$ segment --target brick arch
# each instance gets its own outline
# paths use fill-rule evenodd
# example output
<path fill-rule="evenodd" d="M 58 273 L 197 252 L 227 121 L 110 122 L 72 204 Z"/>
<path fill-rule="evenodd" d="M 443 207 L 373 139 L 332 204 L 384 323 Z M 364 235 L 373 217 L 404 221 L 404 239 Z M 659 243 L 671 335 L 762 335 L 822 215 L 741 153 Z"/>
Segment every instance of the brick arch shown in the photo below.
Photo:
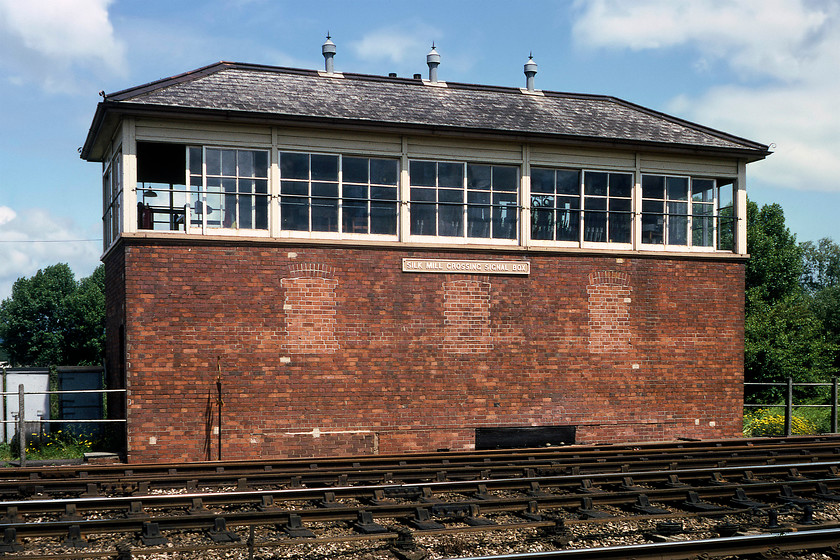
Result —
<path fill-rule="evenodd" d="M 626 352 L 630 350 L 630 308 L 632 288 L 629 277 L 626 273 L 615 271 L 597 271 L 589 274 L 587 290 L 588 296 L 589 331 L 589 352 L 599 354 Z"/>
<path fill-rule="evenodd" d="M 297 263 L 289 265 L 289 278 L 303 278 L 307 277 L 314 278 L 333 278 L 335 270 L 334 267 L 325 264 L 313 263 Z"/>
<path fill-rule="evenodd" d="M 289 266 L 289 276 L 280 280 L 284 291 L 285 332 L 284 345 L 290 354 L 333 354 L 340 348 L 336 335 L 336 290 L 339 281 L 333 278 L 335 269 L 327 265 L 312 263 L 297 263 Z"/>

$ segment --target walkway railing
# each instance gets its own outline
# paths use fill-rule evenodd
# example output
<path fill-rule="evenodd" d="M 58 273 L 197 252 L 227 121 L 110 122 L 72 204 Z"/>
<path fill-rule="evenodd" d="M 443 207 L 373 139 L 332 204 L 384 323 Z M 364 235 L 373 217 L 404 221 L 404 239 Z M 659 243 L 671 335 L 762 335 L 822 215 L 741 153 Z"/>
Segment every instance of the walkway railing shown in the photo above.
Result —
<path fill-rule="evenodd" d="M 89 424 L 126 423 L 126 419 L 45 419 L 41 418 L 33 419 L 26 419 L 25 401 L 26 395 L 92 394 L 126 393 L 126 389 L 77 390 L 73 391 L 25 391 L 25 386 L 20 384 L 17 392 L 0 392 L 0 396 L 4 397 L 18 394 L 18 418 L 14 420 L 0 420 L 5 429 L 5 424 L 16 424 L 17 428 L 20 459 L 21 467 L 26 465 L 26 448 L 27 440 L 26 422 L 69 424 Z"/>
<path fill-rule="evenodd" d="M 791 436 L 792 429 L 793 408 L 831 408 L 831 433 L 838 433 L 838 377 L 832 378 L 832 382 L 826 383 L 794 383 L 792 378 L 788 377 L 786 382 L 769 383 L 749 382 L 744 383 L 744 387 L 780 387 L 785 388 L 785 402 L 777 404 L 759 404 L 745 403 L 744 408 L 785 408 L 785 436 Z M 795 404 L 793 395 L 795 387 L 831 387 L 830 404 Z"/>

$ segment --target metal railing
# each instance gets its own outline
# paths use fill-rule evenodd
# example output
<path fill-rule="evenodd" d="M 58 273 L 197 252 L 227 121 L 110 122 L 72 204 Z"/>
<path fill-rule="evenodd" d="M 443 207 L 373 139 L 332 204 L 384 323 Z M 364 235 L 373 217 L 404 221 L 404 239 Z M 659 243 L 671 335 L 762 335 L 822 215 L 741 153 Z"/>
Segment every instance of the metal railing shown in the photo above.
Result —
<path fill-rule="evenodd" d="M 8 424 L 17 424 L 18 441 L 21 467 L 26 465 L 26 422 L 69 424 L 114 423 L 126 423 L 127 419 L 46 419 L 42 418 L 27 420 L 25 412 L 25 395 L 51 395 L 74 394 L 93 394 L 126 393 L 126 389 L 77 390 L 71 391 L 26 391 L 22 383 L 16 392 L 0 392 L 0 396 L 4 397 L 12 395 L 18 395 L 18 417 L 14 420 L 0 420 L 4 427 Z"/>
<path fill-rule="evenodd" d="M 831 382 L 815 383 L 794 383 L 793 378 L 788 377 L 786 382 L 767 383 L 751 382 L 745 382 L 743 386 L 766 387 L 785 387 L 785 402 L 778 404 L 759 404 L 745 403 L 743 407 L 762 408 L 779 408 L 783 407 L 785 411 L 785 436 L 790 436 L 792 433 L 792 428 L 793 408 L 831 408 L 831 433 L 838 433 L 838 377 L 833 377 Z M 831 387 L 830 404 L 794 404 L 793 391 L 794 387 Z"/>

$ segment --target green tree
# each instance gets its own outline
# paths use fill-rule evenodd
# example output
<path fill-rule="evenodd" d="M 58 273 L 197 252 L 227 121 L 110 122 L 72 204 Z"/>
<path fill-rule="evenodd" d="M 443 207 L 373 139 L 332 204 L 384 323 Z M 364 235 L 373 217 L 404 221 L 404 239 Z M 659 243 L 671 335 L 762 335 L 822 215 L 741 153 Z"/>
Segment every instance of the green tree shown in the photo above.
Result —
<path fill-rule="evenodd" d="M 61 263 L 39 270 L 32 278 L 20 278 L 14 283 L 11 297 L 0 303 L 0 339 L 12 365 L 21 366 L 78 365 L 100 364 L 104 344 L 104 268 L 100 265 L 92 275 L 77 282 L 68 265 Z"/>
<path fill-rule="evenodd" d="M 803 288 L 802 281 L 807 275 L 805 255 L 809 248 L 798 245 L 795 237 L 786 226 L 782 208 L 777 203 L 760 207 L 750 201 L 748 208 L 747 233 L 750 259 L 746 266 L 745 321 L 745 377 L 747 381 L 780 382 L 791 376 L 796 382 L 826 381 L 833 373 L 836 345 L 826 334 L 823 321 L 813 305 L 810 293 Z M 762 399 L 770 396 L 765 392 Z"/>
<path fill-rule="evenodd" d="M 804 262 L 804 272 L 802 280 L 803 285 L 811 292 L 816 292 L 827 287 L 840 286 L 840 246 L 829 238 L 822 238 L 816 244 L 812 242 L 805 242 L 801 244 Z"/>

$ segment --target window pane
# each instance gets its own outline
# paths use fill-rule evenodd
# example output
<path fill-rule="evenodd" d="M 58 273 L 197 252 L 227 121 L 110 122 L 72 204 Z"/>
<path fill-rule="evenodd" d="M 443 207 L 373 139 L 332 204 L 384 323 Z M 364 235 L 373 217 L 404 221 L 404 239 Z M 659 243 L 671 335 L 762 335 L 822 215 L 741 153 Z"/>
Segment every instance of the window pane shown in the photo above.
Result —
<path fill-rule="evenodd" d="M 436 165 L 434 162 L 418 161 L 412 161 L 410 164 L 410 182 L 412 186 L 436 186 Z"/>
<path fill-rule="evenodd" d="M 197 175 L 202 175 L 203 171 L 202 166 L 202 152 L 201 148 L 195 147 L 190 147 L 188 150 L 189 164 L 189 168 L 190 174 Z"/>
<path fill-rule="evenodd" d="M 553 240 L 553 221 L 554 211 L 549 209 L 543 209 L 537 208 L 532 210 L 531 217 L 531 236 L 533 239 L 546 240 Z"/>
<path fill-rule="evenodd" d="M 236 156 L 237 150 L 221 150 L 221 174 L 225 176 L 236 176 L 237 166 Z"/>
<path fill-rule="evenodd" d="M 642 243 L 647 244 L 664 244 L 664 217 L 660 214 L 642 214 Z"/>
<path fill-rule="evenodd" d="M 435 204 L 412 203 L 410 215 L 410 233 L 413 235 L 435 235 L 436 229 L 435 208 Z"/>
<path fill-rule="evenodd" d="M 438 208 L 439 217 L 438 226 L 438 235 L 443 236 L 464 236 L 463 223 L 463 206 L 459 205 L 445 205 L 441 204 Z"/>
<path fill-rule="evenodd" d="M 495 166 L 492 168 L 493 180 L 493 190 L 500 191 L 518 191 L 517 177 L 518 178 L 517 168 L 506 166 Z"/>
<path fill-rule="evenodd" d="M 672 245 L 687 245 L 687 236 L 688 218 L 685 214 L 687 213 L 688 207 L 687 203 L 679 202 L 668 202 L 668 243 Z"/>
<path fill-rule="evenodd" d="M 579 222 L 580 218 L 579 207 L 579 199 L 570 197 L 558 197 L 557 204 L 556 220 L 557 240 L 568 241 L 579 241 Z"/>
<path fill-rule="evenodd" d="M 491 211 L 489 206 L 472 206 L 468 207 L 467 212 L 468 225 L 467 230 L 467 236 L 474 238 L 490 238 L 491 216 Z"/>
<path fill-rule="evenodd" d="M 609 226 L 610 234 L 610 241 L 618 243 L 629 243 L 631 238 L 631 220 L 629 214 L 619 214 L 611 213 L 610 216 Z"/>
<path fill-rule="evenodd" d="M 553 170 L 536 168 L 531 168 L 531 193 L 540 193 L 553 194 L 555 191 L 554 183 L 555 171 Z"/>
<path fill-rule="evenodd" d="M 368 158 L 342 157 L 342 179 L 344 182 L 357 183 L 368 183 L 369 179 L 368 174 Z"/>
<path fill-rule="evenodd" d="M 371 187 L 371 198 L 379 200 L 397 201 L 397 191 L 396 187 Z"/>
<path fill-rule="evenodd" d="M 338 198 L 338 183 L 320 183 L 312 182 L 312 196 L 336 198 Z"/>
<path fill-rule="evenodd" d="M 254 158 L 254 153 L 256 152 L 245 150 L 240 150 L 237 152 L 238 162 L 238 175 L 241 177 L 255 177 Z"/>
<path fill-rule="evenodd" d="M 344 185 L 342 192 L 342 196 L 343 200 L 355 199 L 359 199 L 366 200 L 368 197 L 368 187 L 361 185 Z"/>
<path fill-rule="evenodd" d="M 206 149 L 205 153 L 206 159 L 206 173 L 209 175 L 221 175 L 221 151 L 217 149 Z"/>
<path fill-rule="evenodd" d="M 459 187 L 463 188 L 463 165 L 456 163 L 438 163 L 438 187 Z"/>
<path fill-rule="evenodd" d="M 632 191 L 632 175 L 628 174 L 619 174 L 611 173 L 609 176 L 609 195 L 612 197 L 631 197 Z"/>
<path fill-rule="evenodd" d="M 261 194 L 268 194 L 268 180 L 255 180 L 255 192 Z"/>
<path fill-rule="evenodd" d="M 368 205 L 367 201 L 349 200 L 345 199 L 343 202 L 342 217 L 342 231 L 350 233 L 368 233 Z"/>
<path fill-rule="evenodd" d="M 706 179 L 692 179 L 692 200 L 696 202 L 712 202 L 714 195 L 714 181 Z"/>
<path fill-rule="evenodd" d="M 515 193 L 494 193 L 493 198 L 494 205 L 492 214 L 493 220 L 492 229 L 494 238 L 512 239 L 516 237 L 517 210 L 517 198 Z"/>
<path fill-rule="evenodd" d="M 253 229 L 253 196 L 239 196 L 239 222 L 238 227 L 244 229 Z"/>
<path fill-rule="evenodd" d="M 312 180 L 333 181 L 338 181 L 338 156 L 312 154 L 311 157 Z"/>
<path fill-rule="evenodd" d="M 710 203 L 694 203 L 692 206 L 693 217 L 692 218 L 692 244 L 695 246 L 701 246 L 710 247 L 714 245 L 714 230 L 713 205 Z"/>
<path fill-rule="evenodd" d="M 432 202 L 436 201 L 436 190 L 429 188 L 410 188 L 410 198 L 412 202 L 419 201 L 428 201 Z"/>
<path fill-rule="evenodd" d="M 462 190 L 446 189 L 439 189 L 438 192 L 438 198 L 440 202 L 451 203 L 463 203 L 463 196 L 464 194 Z"/>
<path fill-rule="evenodd" d="M 388 185 L 397 185 L 398 167 L 398 161 L 393 159 L 370 159 L 370 181 L 373 183 Z"/>
<path fill-rule="evenodd" d="M 262 151 L 253 151 L 254 157 L 254 172 L 256 177 L 268 178 L 268 152 Z"/>
<path fill-rule="evenodd" d="M 280 174 L 283 179 L 309 179 L 309 157 L 307 154 L 287 153 L 280 153 Z"/>
<path fill-rule="evenodd" d="M 580 172 L 576 171 L 562 170 L 557 170 L 557 183 L 556 190 L 557 194 L 578 195 L 580 194 Z"/>
<path fill-rule="evenodd" d="M 603 212 L 585 211 L 584 216 L 584 241 L 597 242 L 604 242 L 607 240 L 606 233 L 606 214 Z"/>
<path fill-rule="evenodd" d="M 688 179 L 683 177 L 668 177 L 666 182 L 667 188 L 667 198 L 671 200 L 688 200 Z"/>
<path fill-rule="evenodd" d="M 468 189 L 490 190 L 491 186 L 491 167 L 487 165 L 479 165 L 469 164 L 467 167 L 467 185 Z"/>
<path fill-rule="evenodd" d="M 601 172 L 586 172 L 584 179 L 584 193 L 587 195 L 607 196 L 607 184 L 608 174 Z"/>
<path fill-rule="evenodd" d="M 370 233 L 375 234 L 395 235 L 397 231 L 397 207 L 396 203 L 386 202 L 371 202 L 371 222 Z"/>
<path fill-rule="evenodd" d="M 304 182 L 292 181 L 281 181 L 281 194 L 285 195 L 308 196 L 308 183 Z"/>
<path fill-rule="evenodd" d="M 309 230 L 309 202 L 306 196 L 308 193 L 308 183 L 295 181 L 283 181 L 281 184 L 281 229 L 304 231 Z"/>
<path fill-rule="evenodd" d="M 338 231 L 338 199 L 312 198 L 311 208 L 312 218 L 312 231 L 323 231 L 334 232 Z"/>
<path fill-rule="evenodd" d="M 642 197 L 649 199 L 664 199 L 664 193 L 665 177 L 661 176 L 645 175 L 642 178 Z"/>
<path fill-rule="evenodd" d="M 264 196 L 256 196 L 255 215 L 255 222 L 254 227 L 257 229 L 268 229 L 268 204 L 269 198 Z"/>

